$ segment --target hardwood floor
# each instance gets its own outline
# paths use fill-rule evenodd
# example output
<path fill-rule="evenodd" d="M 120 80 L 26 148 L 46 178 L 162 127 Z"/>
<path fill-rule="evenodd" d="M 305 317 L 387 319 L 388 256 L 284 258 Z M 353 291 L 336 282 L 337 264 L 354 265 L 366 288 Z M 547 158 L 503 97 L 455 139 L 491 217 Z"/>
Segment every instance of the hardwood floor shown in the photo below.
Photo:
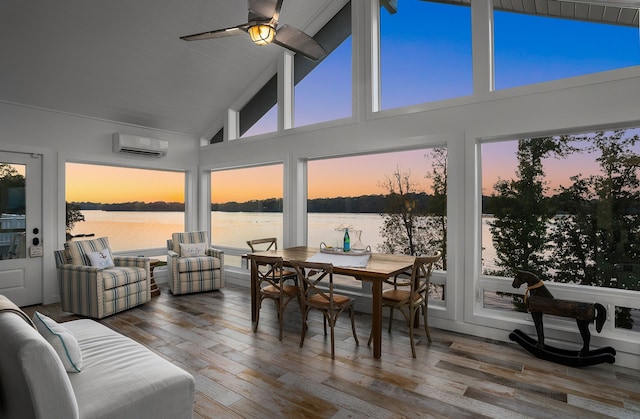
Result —
<path fill-rule="evenodd" d="M 376 362 L 366 344 L 371 324 L 371 315 L 357 314 L 356 322 L 360 344 L 356 346 L 351 333 L 348 314 L 342 313 L 336 329 L 336 360 L 330 360 L 330 339 L 324 336 L 322 320 L 318 312 L 312 311 L 304 347 L 299 349 L 300 327 L 299 309 L 293 301 L 287 309 L 283 341 L 278 341 L 278 326 L 273 303 L 267 300 L 261 311 L 258 332 L 254 334 L 251 327 L 249 290 L 230 286 L 220 291 L 174 297 L 162 286 L 162 294 L 143 306 L 103 319 L 102 323 L 134 339 L 193 374 L 196 380 L 195 418 L 227 417 L 232 418 L 298 417 L 317 418 L 485 417 L 506 418 L 529 417 L 554 418 L 640 417 L 640 371 L 607 364 L 577 369 L 554 364 L 534 358 L 514 343 L 499 342 L 432 329 L 433 344 L 428 345 L 422 329 L 416 333 L 417 360 L 412 358 L 407 329 L 402 321 L 395 321 L 391 336 L 386 332 L 387 318 L 384 323 L 382 360 Z M 59 321 L 67 321 L 78 317 L 61 312 L 59 304 L 22 308 L 31 316 L 36 309 Z"/>

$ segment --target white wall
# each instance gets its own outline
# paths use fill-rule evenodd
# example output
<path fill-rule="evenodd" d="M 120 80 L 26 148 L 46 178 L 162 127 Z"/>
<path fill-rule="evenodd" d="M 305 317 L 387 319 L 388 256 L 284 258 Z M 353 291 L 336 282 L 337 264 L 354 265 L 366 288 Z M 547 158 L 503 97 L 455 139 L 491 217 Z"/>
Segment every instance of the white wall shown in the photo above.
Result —
<path fill-rule="evenodd" d="M 62 248 L 65 240 L 65 189 L 64 168 L 67 161 L 105 164 L 154 169 L 185 170 L 190 172 L 186 184 L 193 185 L 197 170 L 197 156 L 200 140 L 177 134 L 118 124 L 110 122 L 4 103 L 0 103 L 0 151 L 38 153 L 43 154 L 43 207 L 42 242 L 44 247 L 43 268 L 43 303 L 47 304 L 59 301 L 59 296 L 53 251 Z M 169 152 L 166 157 L 158 159 L 116 154 L 112 152 L 112 135 L 114 131 L 154 138 L 169 140 Z M 191 204 L 189 208 L 192 220 L 196 220 L 197 205 Z M 195 201 L 196 191 L 193 186 L 189 186 L 186 192 Z"/>

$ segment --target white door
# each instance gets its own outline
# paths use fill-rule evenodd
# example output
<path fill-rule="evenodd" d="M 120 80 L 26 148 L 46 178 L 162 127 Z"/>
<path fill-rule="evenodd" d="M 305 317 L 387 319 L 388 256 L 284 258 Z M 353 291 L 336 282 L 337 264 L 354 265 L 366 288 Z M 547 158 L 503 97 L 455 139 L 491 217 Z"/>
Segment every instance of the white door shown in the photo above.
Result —
<path fill-rule="evenodd" d="M 19 306 L 38 304 L 42 302 L 42 244 L 40 243 L 42 235 L 42 156 L 35 154 L 0 152 L 0 293 L 6 296 Z"/>

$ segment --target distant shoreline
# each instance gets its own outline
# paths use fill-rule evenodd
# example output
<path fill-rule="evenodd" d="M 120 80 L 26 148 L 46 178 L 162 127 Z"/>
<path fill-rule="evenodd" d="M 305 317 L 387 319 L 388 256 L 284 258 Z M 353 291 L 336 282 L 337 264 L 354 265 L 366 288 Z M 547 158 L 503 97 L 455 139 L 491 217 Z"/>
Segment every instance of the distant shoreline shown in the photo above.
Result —
<path fill-rule="evenodd" d="M 307 211 L 313 213 L 371 213 L 378 214 L 386 212 L 389 198 L 385 195 L 364 195 L 355 197 L 320 198 L 307 200 Z M 164 211 L 184 211 L 184 203 L 159 201 L 150 203 L 140 202 L 108 203 L 80 202 L 71 202 L 83 210 L 122 211 L 141 211 L 145 212 Z M 283 198 L 271 198 L 260 200 L 254 200 L 243 202 L 211 203 L 211 211 L 236 212 L 271 212 L 275 213 L 283 211 Z M 413 195 L 412 199 L 416 201 L 416 208 L 427 208 L 431 196 L 423 193 Z"/>

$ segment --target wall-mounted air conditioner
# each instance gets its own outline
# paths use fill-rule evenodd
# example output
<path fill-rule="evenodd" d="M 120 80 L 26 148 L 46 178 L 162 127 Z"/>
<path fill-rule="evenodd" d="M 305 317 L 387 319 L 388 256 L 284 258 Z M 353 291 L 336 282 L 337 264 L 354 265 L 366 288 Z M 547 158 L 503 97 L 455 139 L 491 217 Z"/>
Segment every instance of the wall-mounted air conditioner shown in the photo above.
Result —
<path fill-rule="evenodd" d="M 153 157 L 161 157 L 166 156 L 168 149 L 168 141 L 164 140 L 143 137 L 119 133 L 114 133 L 112 138 L 113 144 L 113 151 L 119 153 L 133 154 L 135 155 Z"/>

